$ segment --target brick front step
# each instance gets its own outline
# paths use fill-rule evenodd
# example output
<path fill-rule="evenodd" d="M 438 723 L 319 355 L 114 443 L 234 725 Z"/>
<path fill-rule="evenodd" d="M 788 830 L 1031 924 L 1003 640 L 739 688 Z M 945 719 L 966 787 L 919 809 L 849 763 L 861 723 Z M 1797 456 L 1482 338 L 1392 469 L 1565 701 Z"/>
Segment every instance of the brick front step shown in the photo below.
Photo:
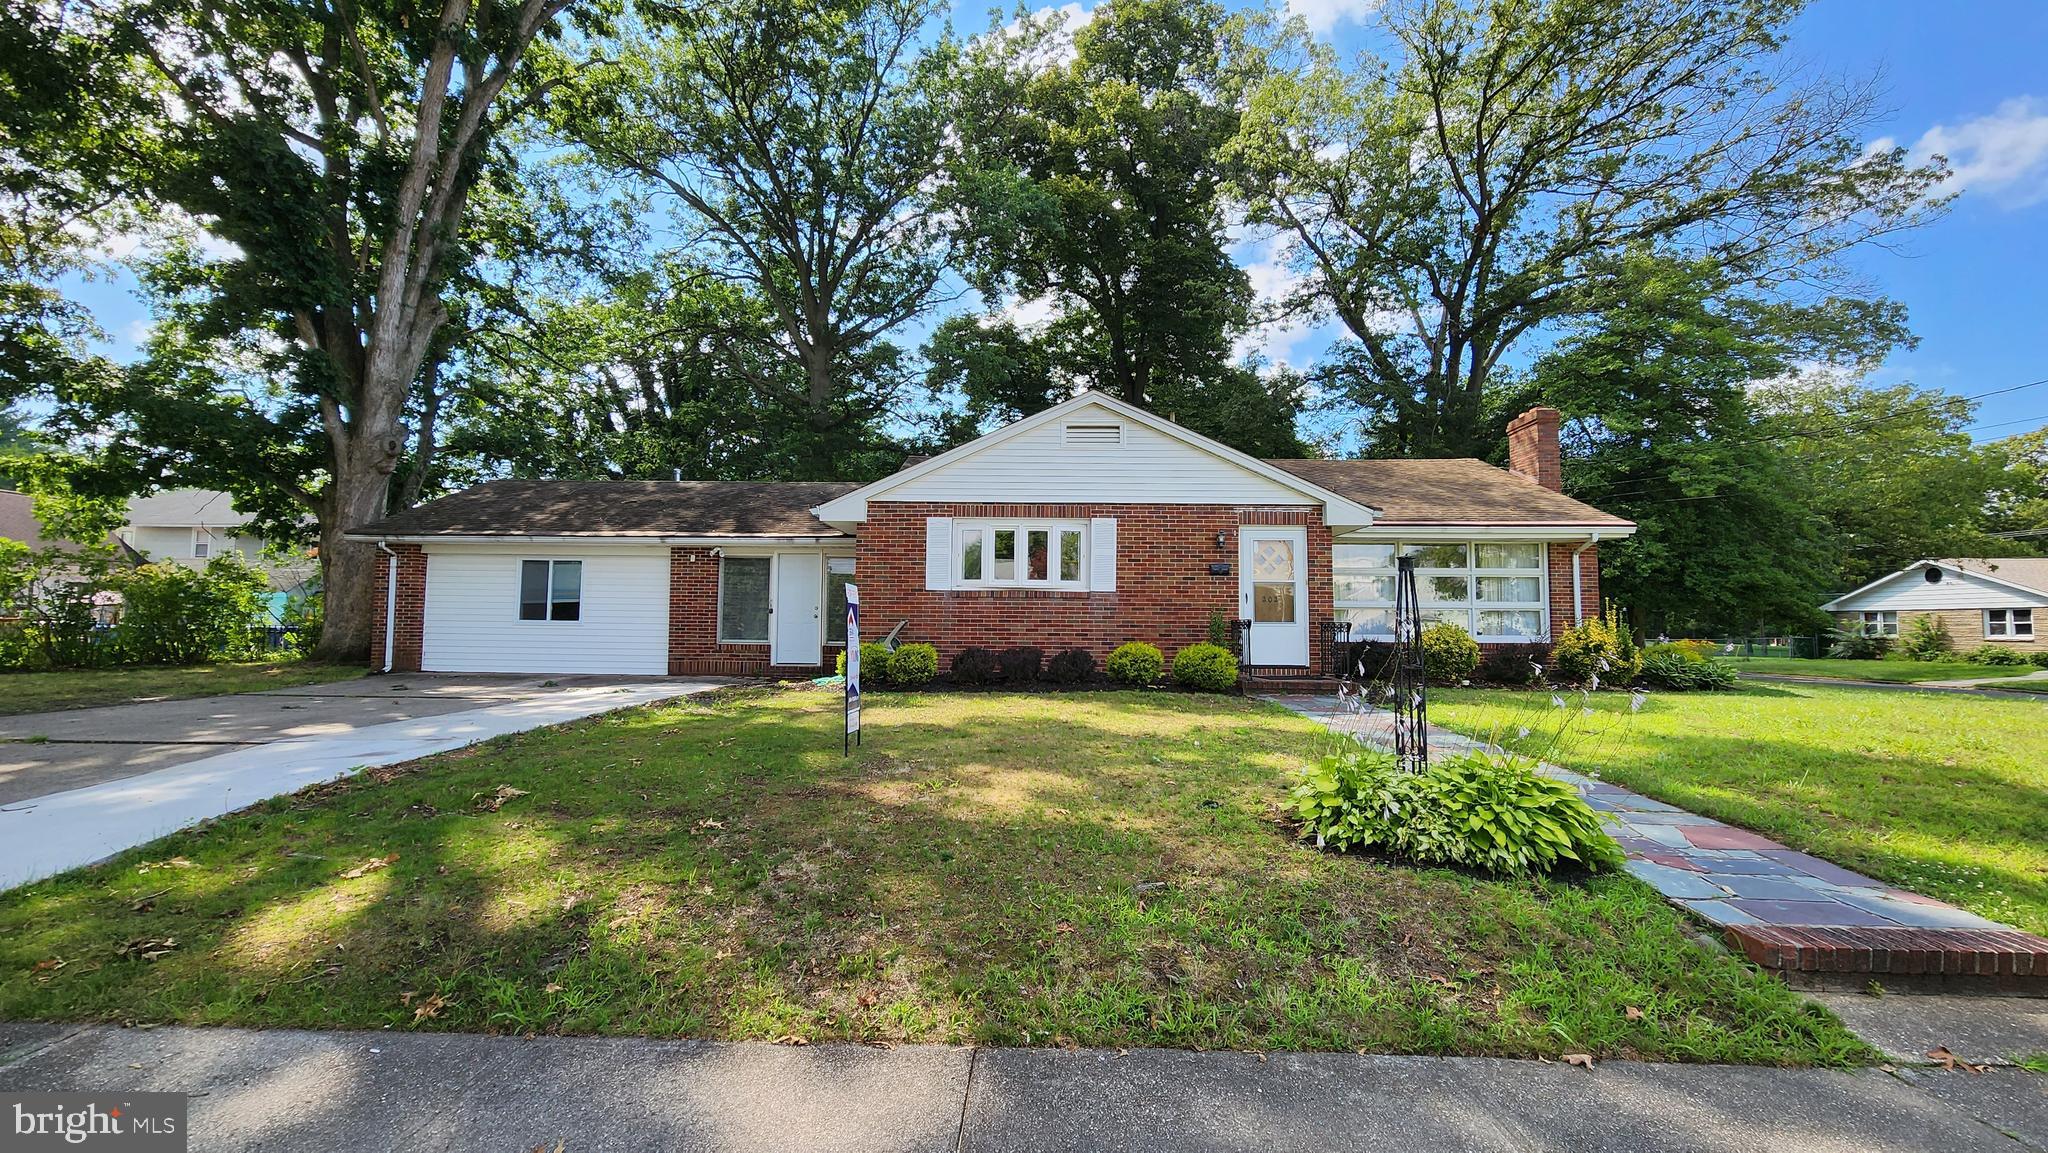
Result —
<path fill-rule="evenodd" d="M 2015 930 L 1946 929 L 1755 925 L 1726 927 L 1727 942 L 1758 966 L 1788 974 L 1827 976 L 1878 976 L 1951 979 L 2048 996 L 2048 939 Z"/>

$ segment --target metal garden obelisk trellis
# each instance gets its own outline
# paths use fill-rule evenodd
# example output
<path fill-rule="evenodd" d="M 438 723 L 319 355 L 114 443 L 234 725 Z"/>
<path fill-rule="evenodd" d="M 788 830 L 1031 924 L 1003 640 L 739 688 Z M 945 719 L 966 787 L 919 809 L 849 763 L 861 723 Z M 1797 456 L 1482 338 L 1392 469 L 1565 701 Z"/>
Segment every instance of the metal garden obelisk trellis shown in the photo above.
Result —
<path fill-rule="evenodd" d="M 1398 556 L 1394 602 L 1394 651 L 1390 694 L 1393 719 L 1395 751 L 1403 766 L 1417 772 L 1427 767 L 1426 667 L 1421 640 L 1422 624 L 1412 556 Z"/>

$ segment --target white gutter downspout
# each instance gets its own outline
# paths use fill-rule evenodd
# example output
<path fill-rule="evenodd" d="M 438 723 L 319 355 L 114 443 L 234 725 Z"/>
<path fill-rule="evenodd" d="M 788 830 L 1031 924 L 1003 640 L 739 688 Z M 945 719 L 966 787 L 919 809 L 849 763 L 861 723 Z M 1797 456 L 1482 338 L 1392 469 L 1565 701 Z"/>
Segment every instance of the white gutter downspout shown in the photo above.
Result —
<path fill-rule="evenodd" d="M 376 542 L 379 549 L 390 557 L 388 567 L 385 639 L 385 658 L 382 671 L 387 674 L 393 671 L 394 658 L 396 586 L 398 577 L 398 555 L 381 540 Z"/>
<path fill-rule="evenodd" d="M 1572 554 L 1573 611 L 1575 624 L 1583 622 L 1582 580 L 1581 557 L 1584 552 L 1598 543 L 1600 539 L 1600 533 L 1596 531 L 1590 534 L 1589 539 Z"/>

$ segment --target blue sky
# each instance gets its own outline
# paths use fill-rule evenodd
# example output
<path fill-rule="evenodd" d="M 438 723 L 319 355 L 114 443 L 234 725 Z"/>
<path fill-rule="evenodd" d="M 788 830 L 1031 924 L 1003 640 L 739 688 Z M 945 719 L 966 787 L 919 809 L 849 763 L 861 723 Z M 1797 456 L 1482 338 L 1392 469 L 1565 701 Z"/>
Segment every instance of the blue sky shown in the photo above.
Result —
<path fill-rule="evenodd" d="M 1920 346 L 1894 355 L 1875 376 L 1876 383 L 1910 382 L 1968 396 L 2048 377 L 2048 111 L 2048 4 L 2037 0 L 1979 0 L 1953 5 L 1917 0 L 1819 0 L 1793 24 L 1789 53 L 1802 62 L 1832 74 L 1880 77 L 1884 117 L 1871 133 L 1924 153 L 1948 154 L 1962 195 L 1944 218 L 1886 250 L 1871 248 L 1854 254 L 1850 263 L 1878 291 L 1907 305 Z M 147 318 L 126 277 L 67 285 L 98 314 L 117 356 L 131 356 Z M 1973 435 L 1986 440 L 2048 425 L 2048 384 L 1984 400 Z M 1290 7 L 1346 51 L 1365 45 L 1372 0 L 1289 0 Z M 1329 341 L 1329 331 L 1297 325 L 1262 334 L 1262 350 L 1275 359 L 1305 367 Z M 1276 284 L 1282 276 L 1268 245 L 1248 241 L 1237 250 L 1257 286 Z M 984 27 L 985 0 L 968 0 L 956 16 L 956 28 L 967 33 Z"/>

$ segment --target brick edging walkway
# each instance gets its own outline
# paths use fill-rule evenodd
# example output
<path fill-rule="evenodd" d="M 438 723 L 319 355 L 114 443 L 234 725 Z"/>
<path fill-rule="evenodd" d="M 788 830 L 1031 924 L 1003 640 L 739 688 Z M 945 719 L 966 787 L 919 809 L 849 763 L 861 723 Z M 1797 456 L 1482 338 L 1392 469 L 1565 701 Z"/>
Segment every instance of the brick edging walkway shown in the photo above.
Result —
<path fill-rule="evenodd" d="M 1808 974 L 1957 978 L 2002 990 L 2048 994 L 2048 940 L 1840 867 L 1757 834 L 1546 763 L 1543 772 L 1573 785 L 1601 815 L 1627 857 L 1626 869 L 1677 906 L 1722 930 L 1731 945 L 1761 967 Z M 1291 694 L 1263 698 L 1320 723 L 1332 731 L 1373 743 L 1386 743 L 1384 714 L 1347 712 L 1332 695 Z M 1461 751 L 1484 747 L 1482 743 L 1431 725 L 1431 748 Z"/>

